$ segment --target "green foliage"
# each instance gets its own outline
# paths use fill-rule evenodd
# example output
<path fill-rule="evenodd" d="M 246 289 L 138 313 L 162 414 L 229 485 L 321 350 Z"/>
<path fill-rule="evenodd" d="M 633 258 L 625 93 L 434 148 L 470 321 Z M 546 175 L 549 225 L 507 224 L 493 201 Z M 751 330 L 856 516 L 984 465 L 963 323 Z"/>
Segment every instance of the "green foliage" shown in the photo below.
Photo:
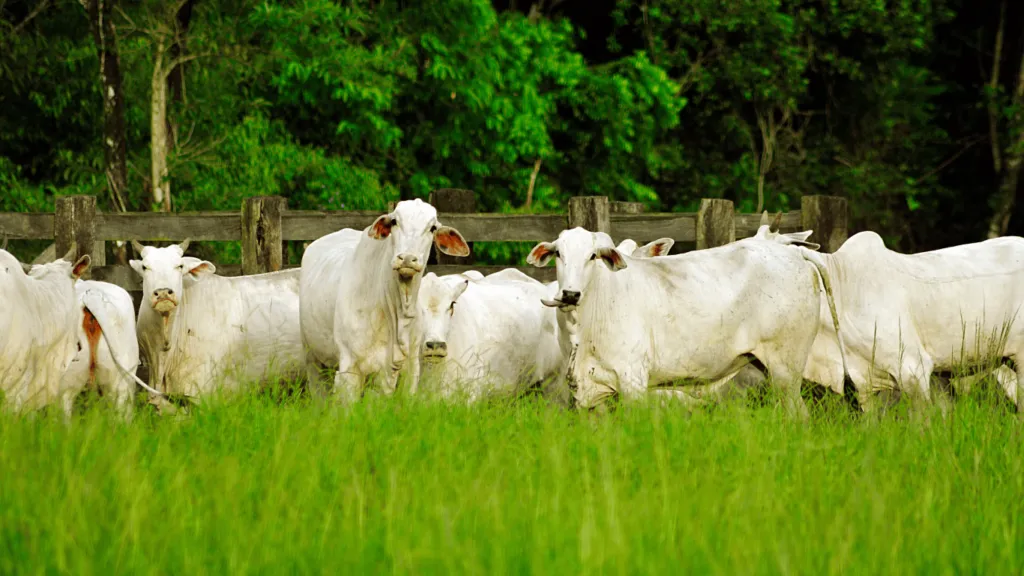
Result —
<path fill-rule="evenodd" d="M 795 209 L 804 194 L 834 194 L 850 198 L 854 226 L 879 230 L 893 247 L 908 249 L 937 242 L 928 231 L 940 226 L 956 197 L 947 162 L 987 133 L 985 112 L 972 116 L 973 133 L 950 135 L 960 125 L 949 107 L 984 111 L 990 101 L 998 111 L 998 128 L 1010 153 L 1021 123 L 1004 81 L 993 90 L 958 81 L 945 72 L 950 54 L 975 66 L 975 53 L 947 47 L 985 31 L 949 29 L 962 0 L 618 0 L 605 53 L 585 44 L 587 19 L 495 10 L 490 0 L 444 0 L 426 3 L 366 0 L 196 0 L 183 38 L 188 57 L 181 96 L 172 98 L 169 114 L 174 140 L 169 159 L 174 209 L 234 209 L 247 194 L 283 194 L 292 208 L 383 208 L 388 200 L 426 196 L 439 186 L 474 189 L 482 211 L 560 212 L 571 195 L 596 194 L 647 204 L 652 210 L 694 210 L 702 197 L 731 197 L 741 211 L 753 211 L 762 172 L 767 209 Z M 0 182 L 5 209 L 35 209 L 63 193 L 95 193 L 110 210 L 103 168 L 99 63 L 84 10 L 75 2 L 57 2 L 28 21 L 34 2 L 11 0 L 0 6 Z M 170 44 L 176 24 L 171 4 L 150 0 L 121 4 L 115 14 L 126 98 L 130 209 L 149 209 L 150 97 L 157 46 Z M 479 257 L 496 261 L 520 261 L 522 247 L 481 245 Z"/>

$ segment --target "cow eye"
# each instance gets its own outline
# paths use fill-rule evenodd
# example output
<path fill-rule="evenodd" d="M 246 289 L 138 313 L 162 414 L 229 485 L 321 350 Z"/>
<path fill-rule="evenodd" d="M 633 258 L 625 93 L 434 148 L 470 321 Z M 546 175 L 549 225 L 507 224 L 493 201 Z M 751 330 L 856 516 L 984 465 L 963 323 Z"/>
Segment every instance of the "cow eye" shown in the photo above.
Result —
<path fill-rule="evenodd" d="M 182 271 L 184 267 L 183 264 L 180 264 L 175 268 Z"/>
<path fill-rule="evenodd" d="M 596 258 L 596 253 L 593 253 L 590 258 L 590 260 L 595 260 Z"/>
<path fill-rule="evenodd" d="M 151 269 L 146 265 L 142 265 L 142 270 L 145 272 L 147 272 Z"/>
<path fill-rule="evenodd" d="M 394 226 L 398 226 L 398 223 L 397 218 L 392 218 L 391 221 L 391 225 Z"/>
<path fill-rule="evenodd" d="M 431 226 L 430 231 L 432 233 L 436 233 L 437 229 L 438 231 L 438 226 L 435 224 Z"/>
<path fill-rule="evenodd" d="M 453 301 L 450 306 L 449 309 L 449 313 L 452 314 L 453 314 L 455 306 L 455 302 Z"/>

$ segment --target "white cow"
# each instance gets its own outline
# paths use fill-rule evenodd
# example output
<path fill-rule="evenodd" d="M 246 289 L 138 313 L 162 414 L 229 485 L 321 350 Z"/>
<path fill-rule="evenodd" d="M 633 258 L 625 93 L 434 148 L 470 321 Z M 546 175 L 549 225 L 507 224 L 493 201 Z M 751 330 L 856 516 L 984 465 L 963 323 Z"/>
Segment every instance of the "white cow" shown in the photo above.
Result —
<path fill-rule="evenodd" d="M 152 387 L 169 394 L 184 396 L 193 401 L 216 390 L 233 391 L 250 384 L 266 382 L 276 376 L 287 377 L 300 373 L 304 357 L 299 326 L 299 269 L 239 277 L 220 277 L 212 263 L 183 255 L 188 244 L 187 240 L 180 244 L 161 248 L 132 243 L 142 260 L 131 260 L 130 265 L 142 276 L 144 301 L 138 311 L 137 330 L 141 350 L 149 362 Z"/>
<path fill-rule="evenodd" d="M 63 385 L 70 401 L 87 386 L 96 386 L 102 393 L 112 395 L 117 411 L 127 418 L 131 418 L 136 381 L 134 377 L 139 364 L 139 347 L 136 335 L 135 314 L 132 298 L 123 288 L 106 282 L 79 280 L 74 284 L 80 318 L 77 324 L 77 353 L 65 373 Z"/>
<path fill-rule="evenodd" d="M 799 393 L 801 378 L 816 332 L 819 300 L 818 274 L 801 252 L 773 242 L 748 239 L 712 249 L 650 259 L 632 258 L 611 247 L 595 247 L 594 234 L 580 228 L 562 232 L 556 241 L 540 243 L 531 251 L 528 262 L 541 267 L 556 255 L 561 305 L 576 302 L 579 326 L 579 345 L 570 367 L 577 403 L 585 409 L 616 393 L 627 399 L 641 397 L 648 388 L 687 377 L 723 381 L 732 378 L 752 354 L 768 368 L 774 383 L 784 392 L 787 409 L 806 418 L 807 411 Z"/>
<path fill-rule="evenodd" d="M 1023 409 L 1021 379 L 1024 368 L 1024 321 L 1018 316 L 1024 299 L 1024 238 L 1004 237 L 919 254 L 902 254 L 887 249 L 879 236 L 872 232 L 863 232 L 850 237 L 835 254 L 813 254 L 827 270 L 832 279 L 850 377 L 856 388 L 862 406 L 871 407 L 873 392 L 895 386 L 919 406 L 930 401 L 930 378 L 934 370 L 951 370 L 964 364 L 988 367 L 1012 358 L 1017 364 L 1017 380 L 1000 375 L 1006 370 L 996 370 L 997 378 L 1019 411 Z M 804 377 L 843 393 L 843 368 L 838 362 L 840 345 L 823 309 L 819 312 L 820 326 Z"/>
<path fill-rule="evenodd" d="M 419 315 L 418 296 L 422 277 L 432 243 L 443 253 L 456 256 L 468 256 L 469 246 L 458 231 L 439 222 L 435 208 L 419 199 L 398 202 L 393 212 L 382 215 L 363 231 L 341 230 L 311 243 L 303 255 L 301 287 L 301 326 L 310 374 L 319 374 L 320 367 L 335 367 L 334 391 L 344 403 L 360 399 L 367 378 L 382 374 L 381 390 L 388 395 L 396 390 L 399 372 L 408 361 L 410 390 L 415 393 L 419 378 Z"/>
<path fill-rule="evenodd" d="M 562 293 L 557 280 L 546 284 L 549 296 L 541 302 L 546 306 L 555 307 L 558 326 L 558 341 L 563 362 L 558 377 L 545 390 L 545 394 L 557 404 L 565 406 L 570 405 L 571 393 L 566 378 L 568 369 L 578 342 L 578 328 L 577 315 L 573 301 L 574 295 Z M 638 247 L 636 240 L 625 239 L 616 247 L 621 253 L 630 255 L 635 258 L 650 258 L 667 255 L 674 244 L 674 239 L 662 238 Z M 609 234 L 598 232 L 591 235 L 592 250 L 601 247 L 610 247 L 615 246 Z"/>
<path fill-rule="evenodd" d="M 73 283 L 90 265 L 91 259 L 86 254 L 72 264 L 69 260 L 74 254 L 73 248 L 66 256 L 51 263 L 31 267 L 27 274 L 24 265 L 8 252 L 0 249 L 0 359 L 0 389 L 4 394 L 6 409 L 17 412 L 40 409 L 59 401 L 69 416 L 72 398 L 62 386 L 62 376 L 76 353 L 76 325 L 80 319 Z"/>
<path fill-rule="evenodd" d="M 439 277 L 432 273 L 426 274 L 422 281 L 419 298 L 423 335 L 423 357 L 430 362 L 444 360 L 440 393 L 446 397 L 461 395 L 471 402 L 487 398 L 517 396 L 533 386 L 556 377 L 562 364 L 555 311 L 541 304 L 541 300 L 548 296 L 548 287 L 513 268 L 485 277 L 471 272 Z"/>

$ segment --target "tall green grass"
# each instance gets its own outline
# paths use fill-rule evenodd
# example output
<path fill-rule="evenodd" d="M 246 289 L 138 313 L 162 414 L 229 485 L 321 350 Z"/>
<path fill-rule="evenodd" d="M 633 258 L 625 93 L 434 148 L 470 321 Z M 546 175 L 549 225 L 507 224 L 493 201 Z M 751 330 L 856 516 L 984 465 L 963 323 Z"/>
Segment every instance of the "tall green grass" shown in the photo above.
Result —
<path fill-rule="evenodd" d="M 551 573 L 767 574 L 1020 573 L 1024 568 L 1024 427 L 1003 405 L 966 398 L 944 418 L 937 413 L 926 423 L 894 411 L 866 418 L 828 401 L 813 408 L 811 423 L 789 421 L 778 407 L 736 404 L 690 413 L 668 407 L 628 406 L 601 416 L 563 411 L 531 399 L 512 404 L 456 408 L 429 402 L 374 398 L 347 410 L 303 398 L 278 404 L 257 396 L 234 401 L 206 406 L 183 419 L 141 412 L 130 425 L 101 407 L 91 407 L 67 426 L 60 417 L 0 417 L 0 569 L 5 573 L 139 574 L 260 573 Z"/>

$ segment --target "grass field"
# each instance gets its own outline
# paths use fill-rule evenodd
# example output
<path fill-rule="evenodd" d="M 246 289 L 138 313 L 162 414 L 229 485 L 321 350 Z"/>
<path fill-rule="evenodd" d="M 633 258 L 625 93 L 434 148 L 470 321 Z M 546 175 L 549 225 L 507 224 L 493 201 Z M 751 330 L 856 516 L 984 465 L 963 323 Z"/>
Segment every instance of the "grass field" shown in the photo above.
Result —
<path fill-rule="evenodd" d="M 58 417 L 0 417 L 0 570 L 4 573 L 138 574 L 257 573 L 509 573 L 812 574 L 855 573 L 995 574 L 1024 572 L 1024 426 L 1002 404 L 965 398 L 943 419 L 937 410 L 928 424 L 892 412 L 876 418 L 854 414 L 839 400 L 812 407 L 811 423 L 790 422 L 776 405 L 753 406 L 742 402 L 694 413 L 640 404 L 600 416 L 566 412 L 531 399 L 514 404 L 465 408 L 399 399 L 370 398 L 348 411 L 301 399 L 277 404 L 259 396 L 207 407 L 182 420 L 141 413 L 127 426 L 102 407 L 86 411 L 68 426 Z"/>

